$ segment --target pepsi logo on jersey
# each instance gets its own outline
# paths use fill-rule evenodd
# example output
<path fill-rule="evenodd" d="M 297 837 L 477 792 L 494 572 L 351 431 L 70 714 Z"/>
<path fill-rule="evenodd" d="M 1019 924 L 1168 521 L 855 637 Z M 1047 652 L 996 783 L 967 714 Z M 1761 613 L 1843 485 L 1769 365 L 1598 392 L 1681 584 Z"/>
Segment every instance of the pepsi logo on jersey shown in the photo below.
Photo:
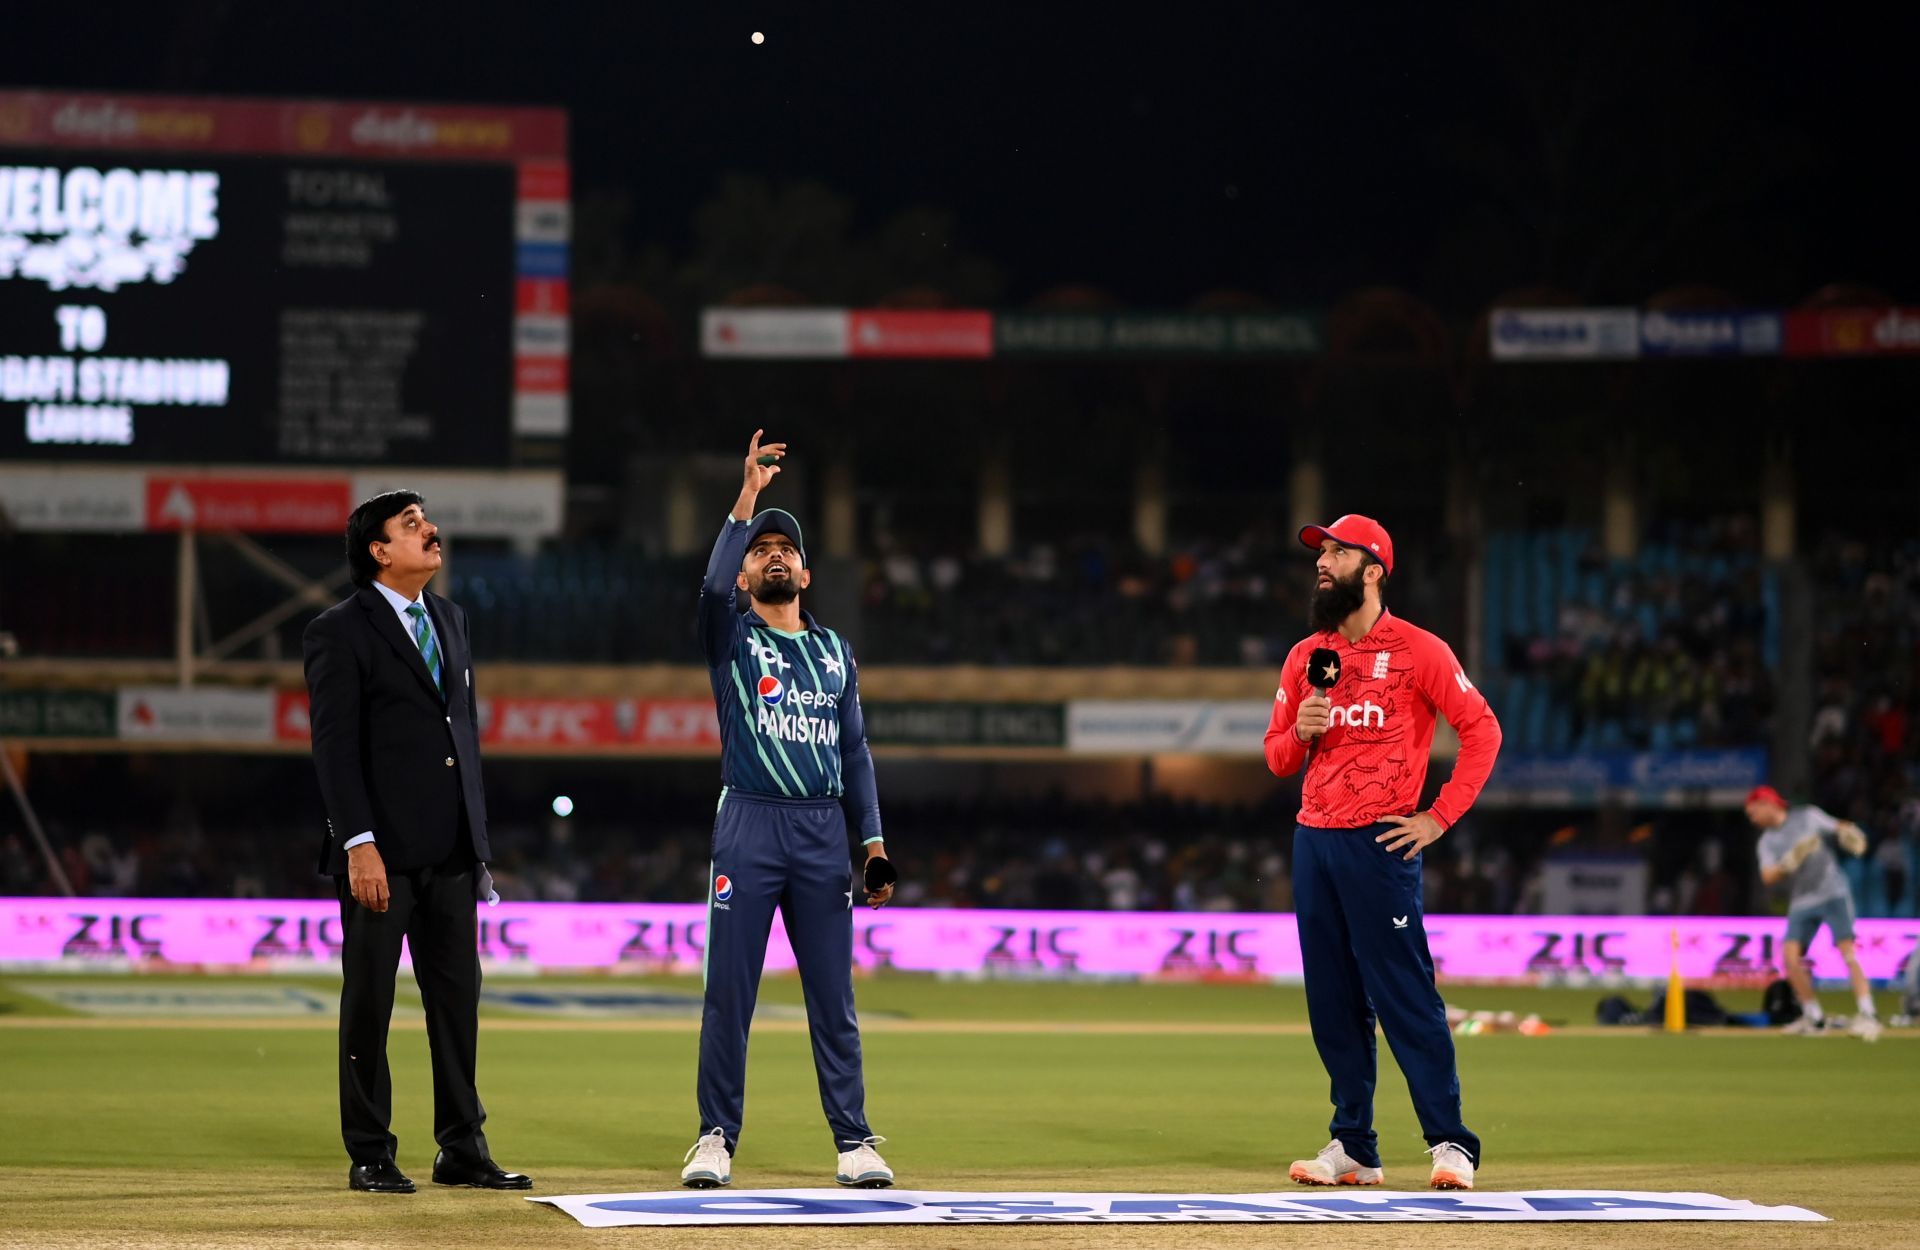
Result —
<path fill-rule="evenodd" d="M 714 877 L 713 894 L 716 905 L 725 910 L 724 904 L 730 899 L 733 892 L 733 884 L 729 876 L 725 874 L 719 874 Z"/>
<path fill-rule="evenodd" d="M 763 703 L 769 706 L 778 706 L 785 698 L 785 686 L 779 679 L 771 675 L 765 675 L 760 678 L 758 684 L 758 694 Z"/>

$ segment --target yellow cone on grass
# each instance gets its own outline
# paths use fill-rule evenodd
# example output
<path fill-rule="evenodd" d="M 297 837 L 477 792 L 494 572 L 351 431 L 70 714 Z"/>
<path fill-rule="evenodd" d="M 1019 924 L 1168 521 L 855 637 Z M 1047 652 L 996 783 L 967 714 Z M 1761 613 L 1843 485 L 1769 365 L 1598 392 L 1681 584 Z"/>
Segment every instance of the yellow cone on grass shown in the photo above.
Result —
<path fill-rule="evenodd" d="M 1665 1003 L 1664 1026 L 1667 1032 L 1684 1032 L 1686 1027 L 1685 1012 L 1685 989 L 1679 966 L 1679 941 L 1677 927 L 1670 928 L 1671 955 L 1670 972 Z"/>

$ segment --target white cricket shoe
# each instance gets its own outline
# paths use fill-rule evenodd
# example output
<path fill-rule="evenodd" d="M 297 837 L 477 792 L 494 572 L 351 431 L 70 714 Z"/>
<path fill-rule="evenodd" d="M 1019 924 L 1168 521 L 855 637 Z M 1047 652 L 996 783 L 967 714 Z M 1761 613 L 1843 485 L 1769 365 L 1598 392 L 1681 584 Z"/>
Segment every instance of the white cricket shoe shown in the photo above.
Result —
<path fill-rule="evenodd" d="M 1432 1189 L 1473 1190 L 1474 1165 L 1464 1149 L 1452 1142 L 1444 1142 L 1429 1149 L 1428 1153 L 1434 1158 L 1429 1184 Z"/>
<path fill-rule="evenodd" d="M 1289 1170 L 1289 1179 L 1303 1185 L 1333 1186 L 1338 1185 L 1375 1186 L 1383 1184 L 1384 1174 L 1382 1168 L 1362 1165 L 1350 1157 L 1339 1140 L 1335 1139 L 1322 1148 L 1314 1159 L 1293 1161 Z"/>
<path fill-rule="evenodd" d="M 1804 1014 L 1798 1018 L 1780 1029 L 1782 1035 L 1805 1036 L 1817 1036 L 1825 1030 L 1825 1021 L 1816 1021 Z"/>
<path fill-rule="evenodd" d="M 731 1159 L 723 1130 L 716 1128 L 698 1138 L 684 1157 L 686 1164 L 680 1176 L 683 1186 L 696 1189 L 707 1189 L 729 1185 L 731 1181 Z"/>
<path fill-rule="evenodd" d="M 852 1150 L 839 1153 L 835 1180 L 840 1185 L 859 1188 L 886 1188 L 894 1183 L 894 1173 L 874 1147 L 887 1140 L 878 1135 L 865 1138 Z"/>
<path fill-rule="evenodd" d="M 1882 1026 L 1877 1017 L 1869 1015 L 1860 1015 L 1853 1020 L 1849 1030 L 1852 1034 L 1869 1043 L 1878 1041 L 1882 1032 Z"/>

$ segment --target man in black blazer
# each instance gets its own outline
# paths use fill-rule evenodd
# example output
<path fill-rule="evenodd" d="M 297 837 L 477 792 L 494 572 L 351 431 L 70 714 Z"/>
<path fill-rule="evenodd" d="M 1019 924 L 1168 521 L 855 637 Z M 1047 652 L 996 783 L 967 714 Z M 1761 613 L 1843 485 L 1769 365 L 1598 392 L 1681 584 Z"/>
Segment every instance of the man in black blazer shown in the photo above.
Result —
<path fill-rule="evenodd" d="M 357 593 L 317 616 L 303 634 L 313 754 L 328 818 L 318 870 L 335 878 L 343 925 L 339 1082 L 343 1139 L 351 1160 L 350 1189 L 386 1193 L 414 1193 L 414 1184 L 394 1164 L 397 1140 L 390 1130 L 391 1082 L 386 1049 L 402 940 L 406 938 L 425 1007 L 435 1101 L 435 1183 L 498 1189 L 530 1189 L 532 1181 L 494 1165 L 481 1127 L 486 1117 L 475 1087 L 480 971 L 476 947 L 475 901 L 491 895 L 490 860 L 466 617 L 460 607 L 424 589 L 442 563 L 440 535 L 414 492 L 390 492 L 361 503 L 346 523 L 347 555 Z"/>

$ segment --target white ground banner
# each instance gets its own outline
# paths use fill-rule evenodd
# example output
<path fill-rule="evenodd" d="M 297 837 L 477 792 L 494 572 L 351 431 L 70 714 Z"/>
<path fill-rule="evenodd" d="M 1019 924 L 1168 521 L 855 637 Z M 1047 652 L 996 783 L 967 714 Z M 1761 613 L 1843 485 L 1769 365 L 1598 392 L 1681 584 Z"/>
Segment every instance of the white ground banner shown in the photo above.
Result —
<path fill-rule="evenodd" d="M 1500 1193 L 1389 1192 L 1316 1196 L 1296 1192 L 1217 1195 L 1134 1193 L 956 1193 L 929 1191 L 801 1189 L 603 1194 L 528 1198 L 560 1209 L 588 1227 L 692 1225 L 845 1225 L 1232 1222 L 1283 1223 L 1321 1222 L 1714 1221 L 1824 1222 L 1828 1218 L 1800 1207 L 1762 1205 L 1705 1194 L 1559 1190 Z"/>

